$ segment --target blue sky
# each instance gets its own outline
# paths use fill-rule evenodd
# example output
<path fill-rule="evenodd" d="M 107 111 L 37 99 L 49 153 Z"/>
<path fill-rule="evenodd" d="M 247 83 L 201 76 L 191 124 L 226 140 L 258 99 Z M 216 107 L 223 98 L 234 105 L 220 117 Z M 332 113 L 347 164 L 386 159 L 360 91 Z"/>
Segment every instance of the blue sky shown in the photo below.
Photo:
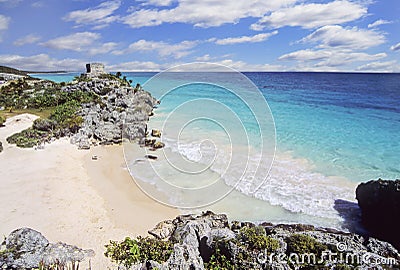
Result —
<path fill-rule="evenodd" d="M 59 70 L 82 71 L 86 62 L 104 62 L 110 71 L 121 71 L 162 70 L 178 64 L 198 61 L 219 63 L 241 71 L 345 71 L 368 72 L 400 72 L 400 0 L 121 0 L 99 1 L 77 0 L 65 1 L 43 0 L 0 0 L 0 64 L 26 70 Z"/>

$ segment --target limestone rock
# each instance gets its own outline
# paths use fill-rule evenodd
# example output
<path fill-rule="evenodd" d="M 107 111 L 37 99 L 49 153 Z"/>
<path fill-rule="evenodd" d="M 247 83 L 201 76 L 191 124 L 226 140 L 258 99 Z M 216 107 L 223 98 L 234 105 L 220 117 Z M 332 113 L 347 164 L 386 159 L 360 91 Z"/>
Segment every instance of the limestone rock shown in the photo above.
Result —
<path fill-rule="evenodd" d="M 163 221 L 157 224 L 153 229 L 148 231 L 149 234 L 155 237 L 160 240 L 165 240 L 169 239 L 172 235 L 176 228 L 176 226 L 172 220 L 166 220 L 168 221 Z"/>
<path fill-rule="evenodd" d="M 4 241 L 1 246 L 0 253 L 0 269 L 36 269 L 39 267 L 39 263 L 45 263 L 46 266 L 57 262 L 67 266 L 70 263 L 78 263 L 85 260 L 88 257 L 94 256 L 94 252 L 91 250 L 84 250 L 77 247 L 65 244 L 60 242 L 52 245 L 41 233 L 29 228 L 22 228 L 13 231 Z"/>

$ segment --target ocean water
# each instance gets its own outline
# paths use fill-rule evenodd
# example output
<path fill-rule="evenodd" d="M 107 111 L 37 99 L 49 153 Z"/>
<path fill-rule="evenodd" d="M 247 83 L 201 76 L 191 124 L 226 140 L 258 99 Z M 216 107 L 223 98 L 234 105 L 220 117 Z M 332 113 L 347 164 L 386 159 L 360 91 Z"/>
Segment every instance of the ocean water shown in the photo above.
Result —
<path fill-rule="evenodd" d="M 255 72 L 243 74 L 249 79 L 227 73 L 206 73 L 202 74 L 182 73 L 178 76 L 165 76 L 147 81 L 156 73 L 126 73 L 127 78 L 140 83 L 162 102 L 149 122 L 149 128 L 161 129 L 163 133 L 161 140 L 166 144 L 165 149 L 154 152 L 135 146 L 125 146 L 125 154 L 131 174 L 137 179 L 151 185 L 164 195 L 155 198 L 163 203 L 185 208 L 198 207 L 197 211 L 208 209 L 227 213 L 231 218 L 251 221 L 300 222 L 343 229 L 352 217 L 351 212 L 356 208 L 355 189 L 358 183 L 378 178 L 395 179 L 400 177 L 400 74 L 312 73 L 279 73 Z M 153 161 L 142 158 L 146 154 L 158 155 L 158 161 Z M 145 192 L 154 197 L 153 190 L 144 188 Z"/>
<path fill-rule="evenodd" d="M 79 76 L 80 74 L 81 73 L 73 72 L 70 72 L 66 73 L 44 73 L 32 74 L 28 74 L 32 77 L 46 80 L 50 80 L 58 83 L 65 82 L 71 82 L 74 78 L 75 76 Z"/>

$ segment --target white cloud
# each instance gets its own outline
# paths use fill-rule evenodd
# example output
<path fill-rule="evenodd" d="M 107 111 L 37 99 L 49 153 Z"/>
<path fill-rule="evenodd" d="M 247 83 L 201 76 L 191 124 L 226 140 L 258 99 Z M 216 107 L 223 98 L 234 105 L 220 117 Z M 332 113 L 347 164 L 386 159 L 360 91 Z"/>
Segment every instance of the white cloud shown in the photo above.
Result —
<path fill-rule="evenodd" d="M 35 8 L 40 8 L 44 6 L 45 5 L 43 1 L 37 1 L 31 4 L 31 6 Z"/>
<path fill-rule="evenodd" d="M 87 50 L 89 46 L 93 44 L 93 42 L 101 38 L 100 34 L 96 33 L 88 32 L 79 32 L 73 34 L 56 38 L 40 44 L 42 45 L 53 49 L 62 50 L 68 50 L 77 51 L 79 52 Z"/>
<path fill-rule="evenodd" d="M 396 51 L 400 50 L 400 42 L 396 44 L 390 47 L 390 48 L 392 51 Z"/>
<path fill-rule="evenodd" d="M 284 67 L 279 65 L 261 64 L 250 64 L 243 61 L 237 61 L 229 59 L 225 59 L 214 63 L 218 64 L 223 65 L 234 69 L 240 71 L 244 72 L 245 71 L 281 71 L 285 68 Z"/>
<path fill-rule="evenodd" d="M 278 58 L 280 60 L 290 61 L 307 62 L 314 62 L 313 66 L 318 67 L 337 67 L 343 65 L 349 64 L 354 62 L 371 61 L 381 59 L 387 57 L 387 53 L 369 54 L 361 52 L 353 52 L 349 50 L 325 50 L 327 49 L 317 50 L 308 49 L 306 50 L 301 50 L 290 53 L 283 55 Z"/>
<path fill-rule="evenodd" d="M 161 41 L 154 41 L 140 40 L 129 45 L 128 49 L 121 51 L 114 51 L 113 54 L 118 55 L 126 53 L 130 53 L 139 51 L 140 52 L 156 52 L 162 57 L 167 57 L 171 56 L 177 59 L 181 58 L 191 53 L 191 49 L 197 45 L 198 41 L 183 41 L 179 43 L 175 44 L 171 44 Z"/>
<path fill-rule="evenodd" d="M 338 24 L 353 21 L 367 14 L 367 8 L 359 4 L 345 0 L 339 0 L 328 3 L 321 4 L 317 3 L 303 4 L 292 6 L 277 10 L 263 17 L 256 23 L 251 26 L 251 29 L 260 31 L 267 27 L 268 28 L 279 28 L 285 26 L 298 26 L 309 29 L 311 28 L 315 28 L 331 24 Z"/>
<path fill-rule="evenodd" d="M 170 6 L 176 0 L 139 0 L 136 2 L 141 2 L 142 4 L 142 6 L 150 5 L 157 6 Z"/>
<path fill-rule="evenodd" d="M 71 58 L 63 59 L 58 59 L 52 58 L 46 54 L 39 54 L 31 56 L 9 55 L 0 55 L 0 61 L 3 65 L 12 67 L 23 70 L 34 71 L 50 71 L 55 70 L 76 71 L 83 70 L 86 62 L 76 59 L 69 59 Z"/>
<path fill-rule="evenodd" d="M 0 14 L 0 43 L 2 40 L 2 33 L 8 29 L 10 18 Z"/>
<path fill-rule="evenodd" d="M 370 24 L 368 24 L 368 28 L 376 28 L 378 26 L 386 24 L 390 24 L 393 22 L 389 21 L 380 19 Z"/>
<path fill-rule="evenodd" d="M 261 17 L 266 13 L 284 6 L 295 3 L 298 0 L 238 0 L 232 1 L 210 0 L 197 1 L 189 0 L 179 0 L 178 6 L 170 9 L 142 9 L 134 11 L 129 15 L 121 20 L 133 28 L 139 28 L 145 26 L 155 26 L 164 23 L 185 23 L 192 24 L 197 27 L 208 27 L 219 26 L 226 23 L 238 23 L 240 19 L 250 17 Z"/>
<path fill-rule="evenodd" d="M 8 29 L 8 25 L 9 25 L 10 18 L 0 14 L 0 31 L 3 31 Z"/>
<path fill-rule="evenodd" d="M 0 4 L 4 3 L 5 6 L 11 8 L 13 8 L 19 5 L 19 3 L 20 3 L 24 0 L 0 0 Z"/>
<path fill-rule="evenodd" d="M 368 30 L 358 29 L 357 27 L 349 28 L 344 28 L 338 25 L 330 25 L 319 28 L 315 31 L 301 40 L 300 42 L 317 43 L 321 44 L 317 47 L 324 48 L 346 48 L 354 50 L 357 49 L 367 49 L 371 47 L 379 45 L 385 42 L 385 36 L 382 34 L 372 30 Z"/>
<path fill-rule="evenodd" d="M 195 58 L 196 61 L 203 62 L 207 62 L 211 60 L 211 58 L 209 54 L 205 54 L 205 55 L 198 57 Z"/>
<path fill-rule="evenodd" d="M 395 61 L 387 61 L 385 62 L 372 62 L 358 67 L 357 70 L 361 71 L 376 72 L 400 72 L 400 65 Z"/>
<path fill-rule="evenodd" d="M 113 42 L 106 42 L 108 43 L 101 44 L 101 45 L 97 47 L 93 47 L 89 49 L 88 48 L 88 53 L 91 55 L 104 54 L 108 53 L 115 49 L 118 45 L 117 43 Z"/>
<path fill-rule="evenodd" d="M 13 44 L 17 46 L 21 46 L 27 44 L 32 44 L 40 40 L 41 38 L 38 36 L 34 34 L 30 34 L 28 35 L 20 38 L 16 40 Z"/>
<path fill-rule="evenodd" d="M 276 31 L 269 33 L 265 33 L 259 34 L 252 36 L 247 36 L 235 37 L 220 39 L 215 40 L 215 43 L 219 45 L 226 45 L 242 43 L 254 43 L 261 42 L 266 40 L 270 37 L 274 35 L 278 34 L 278 31 Z"/>
<path fill-rule="evenodd" d="M 82 10 L 76 10 L 69 13 L 62 18 L 66 21 L 72 21 L 79 25 L 94 25 L 94 29 L 99 29 L 107 26 L 119 18 L 111 15 L 121 6 L 121 1 L 117 0 L 110 1 L 104 2 L 97 6 L 93 8 L 89 8 Z"/>
<path fill-rule="evenodd" d="M 138 71 L 159 71 L 162 69 L 166 69 L 161 65 L 150 61 L 146 62 L 133 61 L 131 62 L 126 62 L 107 66 L 107 69 L 111 71 L 131 72 Z"/>

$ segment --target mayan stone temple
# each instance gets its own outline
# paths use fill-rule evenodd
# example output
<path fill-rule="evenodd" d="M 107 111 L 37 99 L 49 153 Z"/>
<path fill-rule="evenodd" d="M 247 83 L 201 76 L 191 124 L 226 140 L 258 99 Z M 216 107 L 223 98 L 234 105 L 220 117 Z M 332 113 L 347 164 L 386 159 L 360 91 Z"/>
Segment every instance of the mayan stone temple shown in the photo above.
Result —
<path fill-rule="evenodd" d="M 104 64 L 100 63 L 89 63 L 87 64 L 86 65 L 86 75 L 90 77 L 96 77 L 102 74 L 105 74 L 104 68 L 105 68 Z"/>

